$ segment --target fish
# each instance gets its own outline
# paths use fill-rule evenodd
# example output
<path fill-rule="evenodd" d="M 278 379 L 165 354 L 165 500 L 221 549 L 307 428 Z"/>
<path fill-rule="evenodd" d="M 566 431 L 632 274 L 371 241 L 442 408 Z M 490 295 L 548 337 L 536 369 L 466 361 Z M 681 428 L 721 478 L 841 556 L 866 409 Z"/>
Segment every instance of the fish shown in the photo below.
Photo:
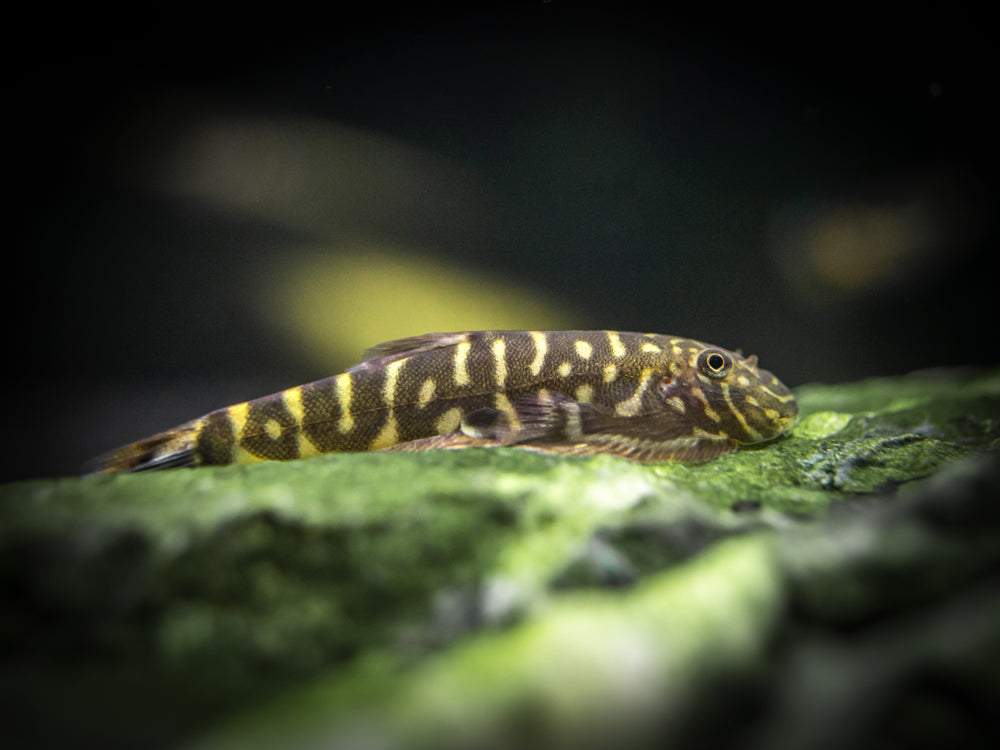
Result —
<path fill-rule="evenodd" d="M 659 334 L 610 331 L 518 331 L 492 330 L 426 334 L 385 342 L 366 351 L 361 362 L 341 374 L 217 410 L 176 427 L 101 455 L 86 466 L 85 473 L 109 473 L 294 460 L 333 452 L 404 451 L 512 446 L 545 453 L 575 455 L 611 455 L 643 463 L 704 461 L 782 436 L 794 422 L 799 411 L 793 393 L 753 357 L 687 338 Z"/>

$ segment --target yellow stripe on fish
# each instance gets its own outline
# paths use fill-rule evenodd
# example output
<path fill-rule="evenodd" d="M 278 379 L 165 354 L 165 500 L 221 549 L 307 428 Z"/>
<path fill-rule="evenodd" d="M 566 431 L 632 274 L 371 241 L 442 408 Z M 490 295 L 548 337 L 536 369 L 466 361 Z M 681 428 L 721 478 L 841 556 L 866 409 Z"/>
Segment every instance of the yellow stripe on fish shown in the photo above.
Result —
<path fill-rule="evenodd" d="M 609 331 L 481 331 L 425 335 L 388 342 L 368 350 L 362 362 L 344 373 L 210 413 L 178 427 L 106 454 L 93 463 L 94 470 L 109 472 L 296 459 L 324 453 L 381 450 L 415 450 L 510 445 L 553 453 L 614 455 L 638 461 L 702 461 L 736 450 L 740 445 L 770 440 L 785 431 L 798 415 L 794 396 L 775 376 L 757 366 L 757 359 L 681 337 Z"/>

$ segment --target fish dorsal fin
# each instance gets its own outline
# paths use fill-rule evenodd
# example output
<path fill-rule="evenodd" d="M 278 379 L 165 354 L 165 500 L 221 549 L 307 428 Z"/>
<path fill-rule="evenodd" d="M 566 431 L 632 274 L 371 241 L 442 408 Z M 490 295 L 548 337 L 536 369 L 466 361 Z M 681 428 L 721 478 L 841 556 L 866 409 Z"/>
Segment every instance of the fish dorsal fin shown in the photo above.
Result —
<path fill-rule="evenodd" d="M 361 363 L 349 369 L 348 372 L 356 372 L 362 370 L 377 369 L 397 360 L 432 350 L 454 346 L 470 340 L 473 336 L 473 332 L 458 332 L 454 333 L 433 333 L 397 339 L 378 344 L 366 350 L 363 355 Z"/>

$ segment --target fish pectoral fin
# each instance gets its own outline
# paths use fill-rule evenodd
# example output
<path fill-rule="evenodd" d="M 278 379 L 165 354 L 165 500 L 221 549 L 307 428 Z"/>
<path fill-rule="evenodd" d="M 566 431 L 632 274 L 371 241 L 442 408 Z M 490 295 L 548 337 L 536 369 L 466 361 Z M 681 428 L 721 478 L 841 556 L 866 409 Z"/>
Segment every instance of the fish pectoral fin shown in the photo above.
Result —
<path fill-rule="evenodd" d="M 591 404 L 578 401 L 558 392 L 544 391 L 519 397 L 513 404 L 517 419 L 513 420 L 506 412 L 488 407 L 469 412 L 453 432 L 396 445 L 383 449 L 387 451 L 412 451 L 485 447 L 515 446 L 539 452 L 568 455 L 612 455 L 635 461 L 651 463 L 674 461 L 687 462 L 706 461 L 737 450 L 739 443 L 727 437 L 693 433 L 693 428 L 684 416 L 667 413 L 626 416 L 606 412 Z"/>
<path fill-rule="evenodd" d="M 686 416 L 669 412 L 631 416 L 624 416 L 604 411 L 591 404 L 576 401 L 560 393 L 543 392 L 519 398 L 514 405 L 522 427 L 506 441 L 546 452 L 580 455 L 608 454 L 645 462 L 685 461 L 692 462 L 708 460 L 737 450 L 739 443 L 728 437 L 694 433 L 694 428 Z"/>
<path fill-rule="evenodd" d="M 508 414 L 496 409 L 487 407 L 472 411 L 464 417 L 459 426 L 458 431 L 468 437 L 489 440 L 501 444 L 511 444 L 517 442 L 520 438 L 520 431 L 512 428 Z"/>
<path fill-rule="evenodd" d="M 576 401 L 561 393 L 541 392 L 519 398 L 514 404 L 521 427 L 517 442 L 532 440 L 582 441 L 590 436 L 610 436 L 619 435 L 639 439 L 660 442 L 683 438 L 698 437 L 715 438 L 720 436 L 694 434 L 694 427 L 686 416 L 672 412 L 626 416 L 603 410 L 593 404 Z"/>
<path fill-rule="evenodd" d="M 739 443 L 730 439 L 689 438 L 658 442 L 637 440 L 623 436 L 607 435 L 598 440 L 593 439 L 580 442 L 555 441 L 547 442 L 538 440 L 512 443 L 489 438 L 470 436 L 457 430 L 447 434 L 397 444 L 380 450 L 379 452 L 413 452 L 429 450 L 453 450 L 469 448 L 493 448 L 513 445 L 518 448 L 549 454 L 586 456 L 599 455 L 611 455 L 642 463 L 683 462 L 706 461 L 736 450 Z"/>
<path fill-rule="evenodd" d="M 513 404 L 519 423 L 516 429 L 504 437 L 511 443 L 521 443 L 531 441 L 573 441 L 581 439 L 586 433 L 598 430 L 603 423 L 603 415 L 591 404 L 577 401 L 561 393 L 544 391 L 538 393 L 528 394 L 517 399 Z"/>
<path fill-rule="evenodd" d="M 548 444 L 540 442 L 527 444 L 522 447 L 541 452 L 569 455 L 611 455 L 643 463 L 682 462 L 693 462 L 706 461 L 737 450 L 739 444 L 734 440 L 727 438 L 682 438 L 662 441 L 642 440 L 621 435 L 608 434 L 591 437 L 580 443 L 558 443 Z"/>
<path fill-rule="evenodd" d="M 348 369 L 347 372 L 355 372 L 382 368 L 394 361 L 433 350 L 457 345 L 471 340 L 475 332 L 457 332 L 453 333 L 434 333 L 397 339 L 378 344 L 366 350 L 363 355 L 361 363 Z"/>
<path fill-rule="evenodd" d="M 474 447 L 498 447 L 509 443 L 510 428 L 507 415 L 497 409 L 483 408 L 466 414 L 457 428 L 451 432 L 392 445 L 380 450 L 386 452 L 400 451 L 409 452 L 429 450 L 450 450 Z"/>
<path fill-rule="evenodd" d="M 438 449 L 454 449 L 470 447 L 495 447 L 526 444 L 536 440 L 566 443 L 569 435 L 578 440 L 582 436 L 581 423 L 591 417 L 589 404 L 581 404 L 559 394 L 545 394 L 542 398 L 534 394 L 517 400 L 515 407 L 518 419 L 515 426 L 506 412 L 490 407 L 480 408 L 465 415 L 456 429 L 449 433 L 415 440 L 381 449 L 387 451 L 416 451 Z"/>
<path fill-rule="evenodd" d="M 484 407 L 466 414 L 456 429 L 446 434 L 413 440 L 384 448 L 383 451 L 405 451 L 409 452 L 439 449 L 456 449 L 472 447 L 497 447 L 515 444 L 540 437 L 549 432 L 548 428 L 538 425 L 512 427 L 510 418 L 505 412 L 489 407 Z"/>

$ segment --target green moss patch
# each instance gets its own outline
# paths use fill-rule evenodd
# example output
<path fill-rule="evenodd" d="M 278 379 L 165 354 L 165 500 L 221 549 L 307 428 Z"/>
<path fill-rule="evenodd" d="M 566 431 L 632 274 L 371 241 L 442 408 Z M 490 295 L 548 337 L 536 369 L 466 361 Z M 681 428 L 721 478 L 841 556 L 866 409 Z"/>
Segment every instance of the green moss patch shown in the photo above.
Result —
<path fill-rule="evenodd" d="M 951 371 L 797 389 L 802 418 L 788 436 L 701 464 L 638 465 L 610 457 L 554 457 L 513 449 L 334 455 L 290 463 L 15 483 L 0 488 L 0 585 L 5 603 L 0 618 L 0 698 L 9 709 L 8 734 L 30 747 L 72 742 L 106 746 L 286 747 L 331 742 L 377 747 L 604 747 L 620 741 L 717 744 L 734 732 L 761 742 L 849 725 L 841 714 L 858 709 L 847 694 L 833 695 L 824 714 L 817 664 L 835 678 L 877 680 L 882 707 L 850 731 L 911 731 L 893 718 L 912 701 L 943 705 L 930 677 L 914 688 L 903 676 L 943 663 L 956 683 L 987 700 L 1000 648 L 982 622 L 1000 603 L 993 581 L 1000 575 L 1000 495 L 996 455 L 1000 442 L 1000 371 Z M 796 724 L 794 706 L 807 694 L 816 697 L 814 724 Z M 888 658 L 859 658 L 897 641 Z M 916 649 L 924 631 L 938 646 Z"/>

